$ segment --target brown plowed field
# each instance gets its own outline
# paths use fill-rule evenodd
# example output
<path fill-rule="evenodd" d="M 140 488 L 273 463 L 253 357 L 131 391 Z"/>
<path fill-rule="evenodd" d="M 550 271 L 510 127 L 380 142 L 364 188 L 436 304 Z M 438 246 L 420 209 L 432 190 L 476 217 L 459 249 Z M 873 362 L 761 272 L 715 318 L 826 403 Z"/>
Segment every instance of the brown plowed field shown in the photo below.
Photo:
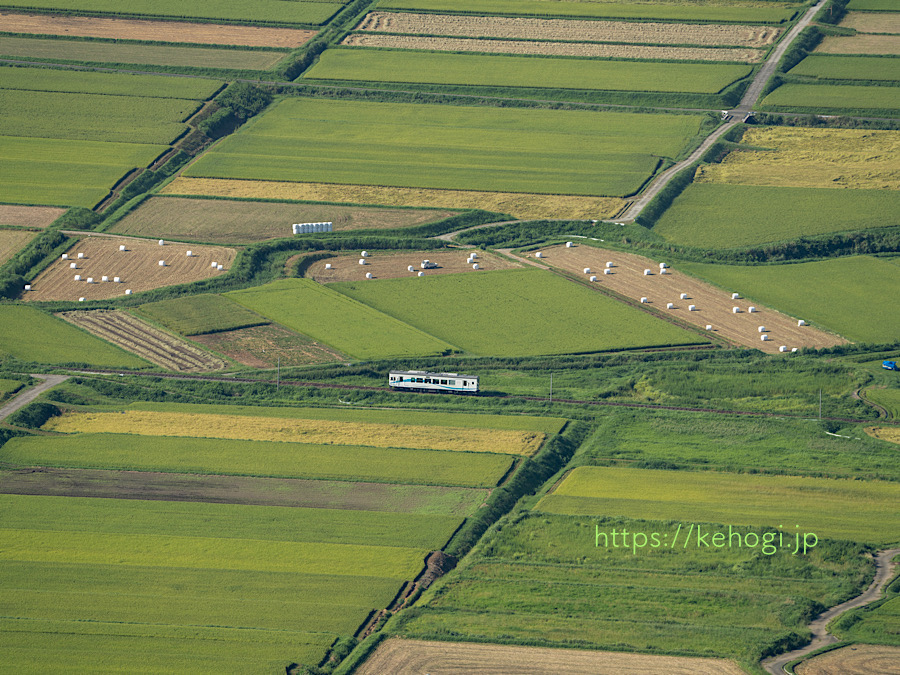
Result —
<path fill-rule="evenodd" d="M 882 35 L 861 34 L 853 36 L 827 36 L 815 50 L 815 53 L 865 55 L 900 55 L 900 35 Z"/>
<path fill-rule="evenodd" d="M 346 361 L 347 357 L 328 346 L 296 333 L 278 325 L 264 325 L 217 333 L 193 336 L 191 339 L 242 364 L 256 368 L 274 368 L 279 365 L 287 367 Z"/>
<path fill-rule="evenodd" d="M 459 16 L 452 15 L 372 12 L 365 17 L 356 30 L 369 32 L 516 39 L 638 43 L 647 44 L 719 46 L 736 46 L 762 48 L 773 44 L 781 30 L 777 28 L 764 26 L 663 23 L 522 18 Z"/>
<path fill-rule="evenodd" d="M 858 644 L 831 651 L 811 659 L 795 667 L 793 671 L 799 675 L 900 675 L 900 647 L 868 645 Z"/>
<path fill-rule="evenodd" d="M 0 204 L 0 225 L 9 225 L 23 227 L 43 228 L 48 226 L 65 212 L 66 208 L 8 205 Z"/>
<path fill-rule="evenodd" d="M 226 365 L 224 361 L 181 339 L 157 329 L 129 314 L 119 310 L 94 310 L 84 311 L 63 312 L 56 315 L 85 329 L 101 338 L 164 368 L 179 372 L 202 372 L 223 369 Z"/>
<path fill-rule="evenodd" d="M 165 246 L 159 246 L 157 241 L 109 236 L 92 236 L 81 240 L 68 250 L 69 260 L 57 259 L 31 283 L 33 290 L 24 297 L 28 300 L 40 301 L 61 300 L 76 301 L 81 297 L 91 300 L 118 297 L 129 288 L 135 293 L 170 285 L 188 283 L 226 273 L 236 254 L 235 249 L 213 246 L 205 246 L 165 242 Z M 210 266 L 214 261 L 224 265 L 225 270 L 217 271 Z M 165 260 L 166 266 L 158 266 L 158 260 Z M 77 259 L 77 253 L 84 253 L 84 259 Z M 76 269 L 69 268 L 72 261 L 78 265 Z M 81 281 L 74 281 L 74 275 L 81 275 Z M 120 284 L 112 281 L 115 276 L 120 277 Z M 126 251 L 119 251 L 120 245 L 126 245 Z M 86 283 L 88 277 L 94 278 L 94 283 Z M 108 276 L 109 281 L 102 282 L 103 275 Z M 190 249 L 192 257 L 185 255 Z"/>
<path fill-rule="evenodd" d="M 855 12 L 849 12 L 839 24 L 843 27 L 848 27 L 863 33 L 900 34 L 900 13 L 893 13 L 881 12 L 877 13 Z"/>
<path fill-rule="evenodd" d="M 629 58 L 710 61 L 736 61 L 754 63 L 761 61 L 763 51 L 746 48 L 715 48 L 671 47 L 565 42 L 540 42 L 536 41 L 432 37 L 404 35 L 353 34 L 344 39 L 342 45 L 368 47 L 459 52 L 468 52 L 616 58 Z"/>
<path fill-rule="evenodd" d="M 419 271 L 423 271 L 427 277 L 438 274 L 469 273 L 477 272 L 470 263 L 466 263 L 469 253 L 473 251 L 478 255 L 477 262 L 481 270 L 494 270 L 515 268 L 521 265 L 479 250 L 472 250 L 415 252 L 399 254 L 375 254 L 368 258 L 366 265 L 359 265 L 360 256 L 342 256 L 320 260 L 311 265 L 305 275 L 321 283 L 365 280 L 366 273 L 372 273 L 375 279 L 398 278 L 416 276 Z M 425 258 L 437 264 L 439 268 L 423 270 L 420 266 Z M 332 269 L 325 269 L 325 264 L 332 264 Z M 410 272 L 407 266 L 414 266 L 414 271 Z"/>
<path fill-rule="evenodd" d="M 0 12 L 0 30 L 6 32 L 167 42 L 291 48 L 299 47 L 317 33 L 309 30 L 187 23 L 172 21 L 160 21 L 45 15 L 35 15 Z"/>
<path fill-rule="evenodd" d="M 598 277 L 597 285 L 639 302 L 641 297 L 648 297 L 648 306 L 661 313 L 705 329 L 705 325 L 712 325 L 715 334 L 735 344 L 755 348 L 768 353 L 779 353 L 779 346 L 786 346 L 789 350 L 796 347 L 824 348 L 846 343 L 844 339 L 808 326 L 798 327 L 797 320 L 754 302 L 757 312 L 748 312 L 749 302 L 744 299 L 732 299 L 731 294 L 670 268 L 667 274 L 660 274 L 659 262 L 631 254 L 576 245 L 573 249 L 562 246 L 542 248 L 542 262 L 576 274 L 586 279 L 591 275 L 583 273 L 583 268 L 591 268 L 591 274 Z M 762 342 L 758 326 L 765 326 L 770 339 Z M 607 261 L 614 263 L 612 274 L 606 275 L 603 270 Z M 741 312 L 735 315 L 731 309 L 740 306 Z M 674 303 L 674 309 L 666 309 L 669 302 Z M 696 311 L 689 311 L 689 305 L 696 305 Z M 650 269 L 652 274 L 644 275 L 644 269 Z M 687 299 L 679 299 L 682 293 L 687 293 Z"/>
<path fill-rule="evenodd" d="M 421 675 L 426 673 L 436 675 L 567 675 L 746 675 L 735 663 L 724 659 L 677 657 L 568 649 L 561 649 L 485 644 L 410 640 L 399 638 L 391 638 L 382 643 L 368 660 L 356 671 L 356 675 Z"/>
<path fill-rule="evenodd" d="M 298 183 L 275 181 L 197 178 L 179 177 L 160 191 L 164 194 L 181 195 L 201 195 L 257 199 L 280 199 L 357 204 L 376 204 L 384 206 L 403 206 L 458 209 L 481 209 L 525 219 L 557 218 L 564 219 L 601 219 L 615 216 L 627 203 L 619 198 L 475 191 L 309 183 Z"/>
<path fill-rule="evenodd" d="M 184 501 L 314 508 L 331 508 L 409 513 L 419 512 L 433 501 L 454 504 L 447 508 L 447 515 L 467 516 L 470 502 L 482 501 L 489 494 L 486 489 L 334 481 L 233 476 L 182 474 L 130 471 L 30 467 L 0 472 L 0 494 L 10 494 Z"/>

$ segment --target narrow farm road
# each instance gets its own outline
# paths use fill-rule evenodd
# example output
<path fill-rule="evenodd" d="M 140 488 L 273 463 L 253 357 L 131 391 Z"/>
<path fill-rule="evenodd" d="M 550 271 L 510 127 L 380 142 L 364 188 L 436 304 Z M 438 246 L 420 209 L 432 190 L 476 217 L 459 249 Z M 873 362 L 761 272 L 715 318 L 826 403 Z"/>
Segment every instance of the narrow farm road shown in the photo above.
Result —
<path fill-rule="evenodd" d="M 820 0 L 810 8 L 798 22 L 785 36 L 769 56 L 750 84 L 737 108 L 729 111 L 729 115 L 736 118 L 742 117 L 751 112 L 762 91 L 774 73 L 781 58 L 803 29 L 807 27 L 826 0 Z M 699 159 L 710 146 L 738 122 L 732 121 L 715 130 L 688 158 L 677 163 L 659 175 L 617 221 L 624 222 L 633 222 L 648 204 L 671 180 L 680 171 Z"/>
<path fill-rule="evenodd" d="M 806 646 L 797 650 L 763 660 L 761 664 L 764 669 L 773 675 L 784 675 L 786 664 L 822 647 L 838 642 L 838 638 L 828 632 L 826 627 L 828 623 L 845 612 L 871 603 L 879 598 L 887 584 L 893 577 L 896 568 L 900 563 L 892 559 L 900 554 L 900 547 L 880 551 L 875 558 L 876 572 L 874 580 L 862 594 L 824 612 L 807 626 L 813 635 L 812 641 Z"/>
<path fill-rule="evenodd" d="M 0 421 L 4 420 L 8 416 L 35 400 L 40 394 L 48 389 L 61 383 L 69 378 L 69 376 L 61 375 L 48 375 L 32 374 L 31 376 L 44 381 L 36 386 L 19 395 L 0 409 Z"/>

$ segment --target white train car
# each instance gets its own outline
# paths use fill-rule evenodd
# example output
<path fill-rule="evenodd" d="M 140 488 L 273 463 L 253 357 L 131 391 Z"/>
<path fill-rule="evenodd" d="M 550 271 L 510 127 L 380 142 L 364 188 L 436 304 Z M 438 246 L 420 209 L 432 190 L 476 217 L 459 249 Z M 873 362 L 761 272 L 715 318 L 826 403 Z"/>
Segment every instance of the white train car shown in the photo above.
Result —
<path fill-rule="evenodd" d="M 461 393 L 466 394 L 478 394 L 478 377 L 474 376 L 454 373 L 438 373 L 422 371 L 389 371 L 389 385 L 396 390 Z"/>

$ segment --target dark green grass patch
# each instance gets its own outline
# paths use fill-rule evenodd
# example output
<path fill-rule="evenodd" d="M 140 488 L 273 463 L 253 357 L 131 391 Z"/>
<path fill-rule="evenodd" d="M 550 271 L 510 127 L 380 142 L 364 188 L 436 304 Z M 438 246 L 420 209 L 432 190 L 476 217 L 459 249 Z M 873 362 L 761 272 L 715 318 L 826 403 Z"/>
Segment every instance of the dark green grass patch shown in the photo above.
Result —
<path fill-rule="evenodd" d="M 579 456 L 582 462 L 599 465 L 662 467 L 666 466 L 701 471 L 761 472 L 783 474 L 894 480 L 900 480 L 895 448 L 886 442 L 872 439 L 860 428 L 851 426 L 838 433 L 846 438 L 828 435 L 818 421 L 708 415 L 698 419 L 698 415 L 657 411 L 621 411 L 604 418 L 595 434 L 583 445 Z"/>
<path fill-rule="evenodd" d="M 99 367 L 120 368 L 140 368 L 148 366 L 146 362 L 85 332 L 78 329 L 70 324 L 33 308 L 20 305 L 0 305 L 0 355 L 9 355 L 23 361 L 54 364 L 71 363 L 82 363 Z"/>
<path fill-rule="evenodd" d="M 798 4 L 769 3 L 771 7 L 747 7 L 736 4 L 706 4 L 699 6 L 682 2 L 664 3 L 594 2 L 548 2 L 540 0 L 381 0 L 376 7 L 381 10 L 430 11 L 442 13 L 492 14 L 511 15 L 630 19 L 649 19 L 704 22 L 778 23 L 788 20 L 797 12 Z M 870 2 L 891 2 L 891 0 L 864 0 Z"/>
<path fill-rule="evenodd" d="M 79 434 L 57 438 L 18 438 L 7 442 L 0 451 L 3 461 L 24 465 L 40 465 L 66 467 L 245 475 L 363 481 L 469 487 L 493 487 L 512 465 L 513 457 L 491 454 L 274 442 L 107 434 Z"/>
<path fill-rule="evenodd" d="M 887 190 L 780 187 L 694 183 L 678 196 L 653 227 L 653 231 L 673 243 L 704 248 L 733 248 L 843 231 L 858 230 L 896 225 L 896 214 L 900 212 L 900 192 Z"/>
<path fill-rule="evenodd" d="M 4 111 L 3 133 L 8 136 L 151 144 L 168 144 L 183 133 L 187 127 L 183 122 L 199 108 L 199 102 L 191 100 L 123 96 L 0 89 L 0 106 Z M 88 156 L 80 159 L 89 162 L 92 158 Z"/>
<path fill-rule="evenodd" d="M 221 81 L 199 78 L 190 78 L 133 74 L 18 67 L 0 67 L 0 81 L 3 89 L 15 89 L 40 91 L 100 94 L 157 98 L 172 98 L 204 100 L 213 95 L 222 85 Z"/>
<path fill-rule="evenodd" d="M 142 64 L 158 66 L 244 70 L 268 70 L 286 56 L 284 52 L 276 51 L 203 48 L 77 40 L 6 37 L 0 36 L 0 55 L 58 61 L 71 61 L 110 64 Z"/>
<path fill-rule="evenodd" d="M 865 80 L 900 81 L 900 58 L 852 56 L 810 55 L 789 71 L 789 74 L 824 79 L 851 80 Z"/>
<path fill-rule="evenodd" d="M 703 341 L 700 337 L 582 286 L 572 283 L 548 272 L 530 269 L 472 274 L 384 280 L 366 283 L 342 283 L 330 285 L 342 293 L 478 355 L 513 356 L 591 352 L 664 344 L 684 344 Z"/>
<path fill-rule="evenodd" d="M 285 279 L 262 286 L 228 293 L 227 297 L 290 329 L 310 336 L 340 351 L 360 359 L 439 354 L 454 348 L 450 344 L 368 306 L 307 279 Z"/>
<path fill-rule="evenodd" d="M 210 0 L 185 2 L 181 0 L 151 0 L 143 2 L 140 6 L 123 8 L 120 0 L 4 0 L 5 6 L 29 9 L 61 10 L 65 12 L 111 14 L 118 16 L 139 17 L 162 17 L 208 19 L 218 19 L 246 23 L 323 24 L 343 6 L 339 3 L 306 1 L 258 0 L 248 3 L 243 0 Z"/>
<path fill-rule="evenodd" d="M 722 287 L 738 289 L 744 296 L 792 315 L 812 321 L 851 340 L 878 343 L 894 342 L 900 334 L 900 314 L 890 299 L 900 297 L 900 267 L 885 260 L 868 256 L 855 256 L 818 262 L 752 267 L 732 265 L 683 264 L 680 269 L 706 279 Z"/>
<path fill-rule="evenodd" d="M 732 658 L 748 663 L 754 661 L 773 644 L 805 630 L 805 624 L 824 607 L 850 597 L 865 585 L 867 565 L 860 546 L 825 543 L 803 555 L 792 556 L 789 551 L 767 556 L 745 548 L 646 549 L 637 551 L 621 546 L 621 533 L 616 546 L 597 545 L 597 532 L 625 531 L 672 536 L 676 526 L 673 522 L 563 516 L 536 513 L 522 516 L 489 533 L 466 562 L 424 594 L 419 609 L 401 617 L 395 626 L 406 636 L 427 639 L 450 635 L 466 640 Z M 747 528 L 735 528 L 744 537 Z"/>
<path fill-rule="evenodd" d="M 759 109 L 777 112 L 781 111 L 830 110 L 855 110 L 868 111 L 872 114 L 879 114 L 900 110 L 900 87 L 888 86 L 863 86 L 812 84 L 784 84 L 764 98 Z"/>
<path fill-rule="evenodd" d="M 621 195 L 636 190 L 653 172 L 660 156 L 675 157 L 699 129 L 702 118 L 694 115 L 662 115 L 365 102 L 316 99 L 285 99 L 233 136 L 227 138 L 188 169 L 186 175 L 201 177 L 303 181 L 411 187 L 593 195 Z"/>
<path fill-rule="evenodd" d="M 0 202 L 22 204 L 93 207 L 107 195 L 112 186 L 133 168 L 146 166 L 167 149 L 167 146 L 145 144 L 0 136 L 0 173 L 4 178 L 0 185 Z"/>
<path fill-rule="evenodd" d="M 315 79 L 417 83 L 501 87 L 557 87 L 562 89 L 716 93 L 749 74 L 749 66 L 710 64 L 680 64 L 566 58 L 503 56 L 364 49 L 333 49 L 325 52 L 314 67 L 304 75 L 304 79 Z"/>
<path fill-rule="evenodd" d="M 213 294 L 201 294 L 140 305 L 139 313 L 183 335 L 195 335 L 227 331 L 247 327 L 268 324 L 268 320 L 221 295 Z"/>

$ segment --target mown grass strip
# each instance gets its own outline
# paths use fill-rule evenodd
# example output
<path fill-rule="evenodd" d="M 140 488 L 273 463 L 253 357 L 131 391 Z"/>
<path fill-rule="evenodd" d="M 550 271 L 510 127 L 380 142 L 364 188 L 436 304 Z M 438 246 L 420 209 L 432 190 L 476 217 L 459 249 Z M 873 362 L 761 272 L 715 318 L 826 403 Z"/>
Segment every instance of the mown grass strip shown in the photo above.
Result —
<path fill-rule="evenodd" d="M 494 487 L 514 461 L 508 456 L 484 453 L 462 453 L 421 450 L 293 443 L 111 434 L 80 434 L 72 437 L 10 439 L 0 451 L 3 461 L 30 466 L 38 465 L 63 467 L 244 475 L 469 487 Z"/>
<path fill-rule="evenodd" d="M 331 49 L 322 54 L 317 64 L 304 74 L 304 79 L 317 79 L 515 87 L 557 87 L 566 89 L 706 93 L 716 93 L 750 73 L 748 66 L 711 64 L 682 64 L 542 57 L 498 56 L 354 48 L 350 49 Z"/>

